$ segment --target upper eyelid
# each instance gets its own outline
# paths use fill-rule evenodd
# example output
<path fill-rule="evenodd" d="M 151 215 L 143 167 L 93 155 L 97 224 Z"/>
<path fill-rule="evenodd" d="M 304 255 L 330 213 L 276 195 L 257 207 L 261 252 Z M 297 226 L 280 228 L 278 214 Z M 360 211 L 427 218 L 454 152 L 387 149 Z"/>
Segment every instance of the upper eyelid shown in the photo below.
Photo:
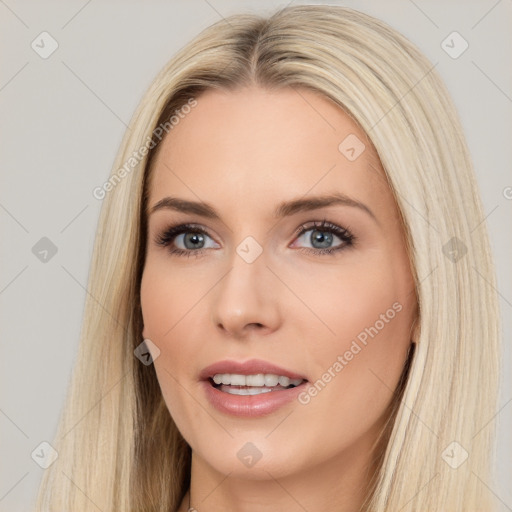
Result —
<path fill-rule="evenodd" d="M 347 228 L 325 219 L 321 221 L 307 221 L 300 224 L 294 231 L 295 236 L 304 230 L 308 230 L 318 228 L 334 229 L 336 228 L 345 231 L 349 231 Z M 209 230 L 210 229 L 201 224 L 190 222 L 184 222 L 182 223 L 178 223 L 168 226 L 157 232 L 164 233 L 172 229 L 182 229 L 183 231 L 187 230 L 191 231 L 196 230 L 201 232 L 205 232 L 210 237 Z"/>

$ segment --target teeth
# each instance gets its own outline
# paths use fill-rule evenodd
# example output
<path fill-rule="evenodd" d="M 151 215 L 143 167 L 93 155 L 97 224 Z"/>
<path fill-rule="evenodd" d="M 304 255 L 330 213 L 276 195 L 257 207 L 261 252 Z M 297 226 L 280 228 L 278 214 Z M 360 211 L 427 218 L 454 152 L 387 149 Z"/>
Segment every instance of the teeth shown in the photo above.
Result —
<path fill-rule="evenodd" d="M 242 381 L 240 385 L 245 385 L 250 386 L 261 387 L 265 385 L 265 375 L 263 374 L 259 374 L 255 375 L 249 375 L 244 377 L 246 378 L 241 378 L 244 376 L 238 375 L 232 375 L 232 383 L 234 382 L 233 379 L 234 378 L 238 377 L 239 380 Z"/>
<path fill-rule="evenodd" d="M 279 376 L 271 374 L 267 374 L 269 375 L 265 375 L 265 380 L 264 385 L 268 387 L 270 387 L 277 386 L 279 382 Z"/>
<path fill-rule="evenodd" d="M 286 387 L 290 385 L 290 380 L 288 377 L 284 376 L 280 376 L 279 379 L 279 385 Z"/>
<path fill-rule="evenodd" d="M 300 385 L 303 381 L 303 379 L 291 379 L 286 376 L 281 376 L 274 374 L 256 374 L 252 375 L 230 374 L 214 374 L 213 378 L 214 384 L 219 384 L 236 386 L 267 387 L 274 387 L 278 385 L 283 387 L 287 387 L 291 385 L 296 386 Z"/>
<path fill-rule="evenodd" d="M 271 389 L 262 387 L 256 388 L 252 387 L 254 388 L 231 388 L 223 389 L 221 390 L 230 394 L 241 395 L 255 395 L 272 392 L 272 390 Z"/>
<path fill-rule="evenodd" d="M 246 384 L 246 377 L 242 375 L 238 375 L 234 374 L 232 375 L 228 375 L 228 379 L 227 380 L 230 382 L 224 382 L 226 380 L 224 377 L 223 379 L 223 384 L 228 384 L 240 386 L 245 386 Z"/>

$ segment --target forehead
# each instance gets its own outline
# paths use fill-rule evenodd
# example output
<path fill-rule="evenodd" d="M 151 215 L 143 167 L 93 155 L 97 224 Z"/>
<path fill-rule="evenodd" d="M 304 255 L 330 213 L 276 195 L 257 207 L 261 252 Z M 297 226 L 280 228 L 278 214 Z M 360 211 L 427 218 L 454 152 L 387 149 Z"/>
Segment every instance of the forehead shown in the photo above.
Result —
<path fill-rule="evenodd" d="M 183 116 L 163 140 L 153 166 L 150 190 L 150 205 L 170 193 L 192 200 L 201 200 L 245 208 L 252 204 L 255 208 L 269 202 L 278 202 L 284 198 L 331 192 L 335 190 L 354 195 L 360 200 L 382 201 L 383 192 L 389 195 L 378 158 L 366 135 L 352 119 L 334 102 L 316 92 L 302 88 L 289 88 L 272 91 L 252 87 L 233 91 L 209 90 L 197 97 L 197 105 Z"/>

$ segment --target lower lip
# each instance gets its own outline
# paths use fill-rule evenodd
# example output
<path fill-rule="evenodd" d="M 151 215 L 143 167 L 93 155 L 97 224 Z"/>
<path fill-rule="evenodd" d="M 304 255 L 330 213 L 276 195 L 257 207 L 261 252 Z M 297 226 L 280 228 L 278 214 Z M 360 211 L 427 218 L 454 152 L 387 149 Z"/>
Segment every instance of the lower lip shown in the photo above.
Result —
<path fill-rule="evenodd" d="M 228 414 L 241 417 L 256 417 L 270 414 L 294 400 L 306 387 L 309 382 L 304 382 L 298 386 L 292 388 L 276 391 L 262 393 L 258 395 L 236 395 L 221 391 L 217 389 L 211 384 L 209 380 L 201 381 L 207 397 L 211 405 L 219 411 Z"/>

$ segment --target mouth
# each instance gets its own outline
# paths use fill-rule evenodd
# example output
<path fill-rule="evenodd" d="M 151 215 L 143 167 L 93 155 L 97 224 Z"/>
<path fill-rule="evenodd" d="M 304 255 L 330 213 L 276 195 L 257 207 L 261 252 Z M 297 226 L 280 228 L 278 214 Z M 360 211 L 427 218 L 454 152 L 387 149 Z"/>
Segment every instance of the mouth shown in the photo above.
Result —
<path fill-rule="evenodd" d="M 293 402 L 296 398 L 309 384 L 306 376 L 264 360 L 256 359 L 241 361 L 231 359 L 216 362 L 203 369 L 199 375 L 199 379 L 202 383 L 205 396 L 211 406 L 221 413 L 239 417 L 254 418 L 268 415 Z"/>
<path fill-rule="evenodd" d="M 297 387 L 309 381 L 302 378 L 292 379 L 287 376 L 275 374 L 254 374 L 250 375 L 236 374 L 222 374 L 218 373 L 207 379 L 212 387 L 224 393 L 235 395 L 258 395 L 266 393 L 277 392 Z"/>

